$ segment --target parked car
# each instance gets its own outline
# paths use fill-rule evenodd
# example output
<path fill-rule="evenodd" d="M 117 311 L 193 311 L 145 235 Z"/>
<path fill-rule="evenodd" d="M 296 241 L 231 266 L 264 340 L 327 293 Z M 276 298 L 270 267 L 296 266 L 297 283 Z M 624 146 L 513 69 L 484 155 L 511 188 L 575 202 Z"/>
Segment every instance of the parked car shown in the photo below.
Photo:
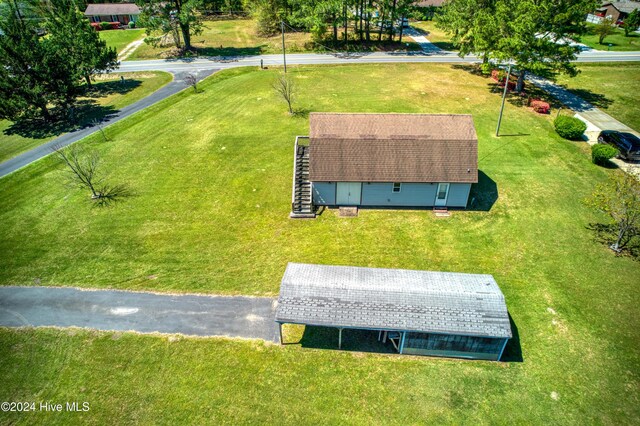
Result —
<path fill-rule="evenodd" d="M 624 159 L 629 160 L 640 161 L 640 138 L 633 134 L 626 132 L 622 132 L 611 130 L 603 130 L 598 137 L 598 142 L 609 144 L 618 149 L 620 153 L 619 156 Z"/>

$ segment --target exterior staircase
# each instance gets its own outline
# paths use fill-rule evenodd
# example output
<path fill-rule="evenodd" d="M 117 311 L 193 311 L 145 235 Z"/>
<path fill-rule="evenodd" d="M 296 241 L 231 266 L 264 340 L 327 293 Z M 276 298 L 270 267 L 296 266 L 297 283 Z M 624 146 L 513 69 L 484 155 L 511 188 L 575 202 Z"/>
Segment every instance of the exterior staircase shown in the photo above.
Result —
<path fill-rule="evenodd" d="M 312 200 L 311 183 L 309 180 L 309 146 L 298 143 L 302 137 L 296 137 L 294 156 L 294 170 L 292 196 L 292 210 L 290 214 L 290 218 L 315 218 L 316 216 Z"/>

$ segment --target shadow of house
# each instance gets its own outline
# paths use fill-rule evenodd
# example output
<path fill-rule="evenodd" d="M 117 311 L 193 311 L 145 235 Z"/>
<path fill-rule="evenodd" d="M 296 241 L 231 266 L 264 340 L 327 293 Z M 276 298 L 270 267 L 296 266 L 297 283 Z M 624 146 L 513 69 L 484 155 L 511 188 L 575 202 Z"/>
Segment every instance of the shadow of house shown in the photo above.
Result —
<path fill-rule="evenodd" d="M 508 341 L 501 359 L 502 362 L 523 362 L 523 358 L 521 345 L 519 333 L 518 329 L 510 313 L 509 318 L 512 334 L 512 338 Z"/>
<path fill-rule="evenodd" d="M 497 183 L 482 171 L 478 170 L 478 183 L 472 185 L 471 189 L 469 205 L 468 205 L 467 210 L 472 211 L 490 211 L 493 206 L 498 199 L 498 190 Z"/>

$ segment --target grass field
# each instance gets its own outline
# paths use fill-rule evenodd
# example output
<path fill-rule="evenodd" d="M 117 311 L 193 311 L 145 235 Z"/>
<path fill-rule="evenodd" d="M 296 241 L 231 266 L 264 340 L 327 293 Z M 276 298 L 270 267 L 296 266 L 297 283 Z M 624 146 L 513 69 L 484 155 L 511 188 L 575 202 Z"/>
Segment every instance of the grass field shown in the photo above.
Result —
<path fill-rule="evenodd" d="M 124 86 L 120 82 L 120 74 L 113 74 L 97 77 L 93 91 L 87 96 L 79 98 L 79 105 L 77 109 L 78 119 L 75 124 L 63 123 L 56 123 L 49 125 L 40 122 L 19 126 L 7 120 L 0 120 L 0 161 L 4 161 L 30 149 L 49 141 L 54 138 L 73 129 L 86 124 L 97 118 L 113 112 L 145 97 L 171 81 L 171 75 L 163 72 L 140 72 L 138 73 L 123 73 L 126 79 Z"/>
<path fill-rule="evenodd" d="M 269 37 L 259 37 L 256 32 L 256 24 L 254 20 L 244 20 L 232 20 L 210 21 L 205 22 L 203 34 L 192 37 L 192 43 L 200 56 L 228 56 L 268 54 L 282 54 L 282 39 L 280 34 Z M 402 43 L 377 42 L 363 43 L 350 40 L 349 50 L 363 51 L 368 50 L 420 50 L 419 46 L 405 38 Z M 286 32 L 285 39 L 286 48 L 289 53 L 314 51 L 324 49 L 320 47 L 312 45 L 310 33 L 296 32 L 290 30 Z M 154 47 L 145 43 L 138 48 L 127 60 L 144 59 L 153 59 L 176 56 L 176 50 L 173 46 L 163 47 Z M 377 40 L 377 34 L 372 38 Z"/>
<path fill-rule="evenodd" d="M 254 20 L 222 20 L 220 21 L 209 21 L 205 22 L 203 33 L 192 37 L 192 43 L 201 55 L 213 56 L 252 55 L 274 53 L 281 53 L 281 35 L 266 38 L 258 37 Z M 172 47 L 160 47 L 156 48 L 144 42 L 128 59 L 130 60 L 139 59 L 152 59 L 171 55 Z M 311 40 L 308 33 L 295 33 L 291 32 L 286 34 L 286 46 L 289 52 L 305 51 L 305 44 Z"/>
<path fill-rule="evenodd" d="M 216 74 L 201 84 L 202 93 L 183 92 L 109 128 L 110 143 L 91 137 L 85 144 L 101 151 L 112 182 L 128 184 L 135 195 L 106 208 L 93 207 L 86 192 L 64 186 L 60 164 L 50 157 L 3 179 L 0 186 L 0 253 L 1 284 L 78 286 L 230 294 L 275 295 L 287 261 L 468 272 L 493 274 L 503 291 L 519 336 L 519 345 L 508 350 L 510 360 L 521 350 L 523 362 L 494 363 L 439 360 L 319 350 L 221 339 L 185 339 L 173 342 L 165 338 L 109 333 L 51 331 L 3 331 L 0 335 L 0 396 L 4 400 L 88 400 L 95 408 L 88 414 L 11 416 L 9 421 L 40 422 L 94 421 L 139 422 L 323 423 L 608 424 L 635 423 L 640 416 L 637 302 L 640 263 L 629 257 L 615 257 L 587 227 L 604 219 L 582 204 L 595 185 L 617 171 L 591 165 L 587 145 L 565 141 L 555 135 L 549 117 L 507 102 L 500 139 L 493 136 L 500 99 L 490 80 L 455 66 L 441 64 L 292 67 L 290 73 L 298 85 L 298 115 L 289 118 L 270 85 L 278 70 L 235 69 Z M 358 218 L 342 219 L 330 210 L 311 221 L 288 220 L 294 135 L 308 134 L 308 111 L 472 113 L 478 133 L 481 183 L 473 189 L 474 207 L 441 220 L 428 211 L 362 210 Z"/>
<path fill-rule="evenodd" d="M 640 132 L 640 97 L 636 89 L 640 86 L 640 63 L 618 63 L 616 64 L 580 64 L 579 68 L 581 72 L 577 77 L 571 78 L 564 76 L 559 76 L 557 81 L 575 93 L 603 110 L 615 118 Z"/>
<path fill-rule="evenodd" d="M 599 36 L 594 32 L 595 24 L 588 24 L 589 30 L 588 34 L 581 37 L 579 41 L 596 50 L 627 51 L 640 51 L 640 34 L 632 32 L 630 33 L 629 37 L 625 37 L 623 29 L 615 29 L 613 34 L 610 35 L 605 38 L 603 44 L 599 44 Z"/>
<path fill-rule="evenodd" d="M 106 41 L 108 46 L 115 48 L 119 55 L 123 49 L 129 44 L 139 39 L 143 38 L 145 34 L 144 29 L 128 29 L 126 30 L 112 30 L 100 31 L 99 34 L 102 39 Z"/>
<path fill-rule="evenodd" d="M 427 39 L 435 45 L 443 50 L 454 51 L 459 50 L 450 42 L 451 38 L 444 31 L 437 28 L 434 21 L 419 21 L 415 22 L 411 22 L 411 26 L 426 34 Z"/>

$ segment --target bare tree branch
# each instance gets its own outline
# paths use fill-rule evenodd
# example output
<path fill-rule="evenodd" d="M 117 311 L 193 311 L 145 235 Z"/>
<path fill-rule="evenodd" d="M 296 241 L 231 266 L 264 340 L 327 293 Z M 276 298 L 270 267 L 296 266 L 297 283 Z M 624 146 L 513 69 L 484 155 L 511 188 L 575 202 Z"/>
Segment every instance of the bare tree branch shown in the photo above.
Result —
<path fill-rule="evenodd" d="M 293 81 L 288 74 L 280 74 L 273 83 L 272 86 L 278 95 L 287 103 L 289 110 L 289 114 L 293 115 L 294 113 L 292 105 L 295 97 L 295 86 Z"/>

